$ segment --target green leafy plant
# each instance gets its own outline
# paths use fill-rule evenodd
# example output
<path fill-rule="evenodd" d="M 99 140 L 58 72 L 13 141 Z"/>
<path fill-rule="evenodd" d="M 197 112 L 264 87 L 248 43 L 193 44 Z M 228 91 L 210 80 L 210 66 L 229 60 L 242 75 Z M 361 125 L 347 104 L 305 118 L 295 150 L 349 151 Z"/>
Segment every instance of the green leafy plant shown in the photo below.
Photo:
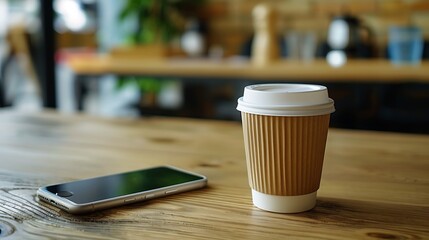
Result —
<path fill-rule="evenodd" d="M 124 6 L 121 10 L 118 19 L 123 22 L 126 18 L 137 18 L 137 29 L 131 34 L 127 38 L 126 42 L 131 45 L 158 43 L 167 43 L 180 33 L 187 16 L 194 16 L 198 9 L 205 0 L 127 0 Z M 136 85 L 142 93 L 153 95 L 158 93 L 166 82 L 158 79 L 145 77 L 121 77 L 117 83 L 116 88 L 120 89 L 129 84 Z"/>
<path fill-rule="evenodd" d="M 194 15 L 199 6 L 203 3 L 204 0 L 127 0 L 126 3 L 120 13 L 119 18 L 122 21 L 128 18 L 133 17 L 137 18 L 137 28 L 129 38 L 129 42 L 133 44 L 151 43 L 158 42 L 166 43 L 179 33 L 184 21 L 184 18 L 192 14 Z"/>
<path fill-rule="evenodd" d="M 116 85 L 117 89 L 122 89 L 125 85 L 130 84 L 136 85 L 142 92 L 158 93 L 162 88 L 162 82 L 159 80 L 154 78 L 142 77 L 121 77 Z"/>

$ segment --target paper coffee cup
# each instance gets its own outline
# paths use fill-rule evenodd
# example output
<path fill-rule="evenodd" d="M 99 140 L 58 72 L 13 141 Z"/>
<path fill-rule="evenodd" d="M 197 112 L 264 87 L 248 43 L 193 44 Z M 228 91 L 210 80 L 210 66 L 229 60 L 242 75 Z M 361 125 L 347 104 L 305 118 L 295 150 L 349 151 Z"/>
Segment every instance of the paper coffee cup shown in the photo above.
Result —
<path fill-rule="evenodd" d="M 335 110 L 333 100 L 329 98 L 326 87 L 317 85 L 295 84 L 262 84 L 249 86 L 245 88 L 243 97 L 239 98 L 237 109 L 242 112 L 242 121 L 249 181 L 252 192 L 253 202 L 255 206 L 268 211 L 287 213 L 306 211 L 314 207 L 316 203 L 316 194 L 320 184 L 326 140 L 329 124 L 330 113 Z"/>

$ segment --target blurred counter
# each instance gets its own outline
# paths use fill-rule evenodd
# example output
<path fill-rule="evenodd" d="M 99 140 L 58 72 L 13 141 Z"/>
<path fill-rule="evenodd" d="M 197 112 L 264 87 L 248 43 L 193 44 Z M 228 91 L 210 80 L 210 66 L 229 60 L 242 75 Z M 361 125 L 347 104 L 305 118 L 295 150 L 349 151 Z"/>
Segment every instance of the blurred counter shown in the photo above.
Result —
<path fill-rule="evenodd" d="M 85 87 L 86 83 L 95 77 L 110 74 L 121 76 L 133 76 L 156 77 L 161 81 L 165 78 L 173 77 L 181 79 L 184 83 L 184 99 L 183 106 L 173 111 L 156 107 L 140 107 L 141 115 L 166 115 L 203 118 L 240 120 L 240 113 L 235 110 L 237 98 L 241 96 L 243 87 L 247 85 L 268 82 L 298 82 L 322 84 L 328 87 L 330 96 L 335 100 L 336 111 L 331 120 L 331 126 L 342 128 L 424 133 L 429 134 L 429 61 L 425 61 L 416 66 L 396 66 L 385 60 L 351 60 L 341 67 L 336 68 L 331 66 L 324 60 L 319 60 L 309 63 L 283 60 L 264 67 L 255 67 L 247 60 L 239 59 L 231 60 L 175 59 L 169 58 L 161 59 L 115 58 L 108 56 L 93 55 L 69 58 L 68 63 L 76 75 L 74 90 L 77 108 L 82 110 L 84 96 L 87 91 Z"/>

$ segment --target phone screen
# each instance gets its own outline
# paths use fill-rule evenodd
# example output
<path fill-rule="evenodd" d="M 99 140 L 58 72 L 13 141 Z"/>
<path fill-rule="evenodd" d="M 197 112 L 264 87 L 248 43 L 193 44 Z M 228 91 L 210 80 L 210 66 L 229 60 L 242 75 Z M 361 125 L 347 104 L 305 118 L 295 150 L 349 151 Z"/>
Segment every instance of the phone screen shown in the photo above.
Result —
<path fill-rule="evenodd" d="M 50 192 L 66 198 L 78 204 L 81 204 L 103 200 L 117 197 L 161 188 L 199 180 L 203 179 L 204 177 L 184 172 L 167 167 L 157 167 L 107 176 L 81 180 L 72 182 L 49 186 L 45 188 Z"/>

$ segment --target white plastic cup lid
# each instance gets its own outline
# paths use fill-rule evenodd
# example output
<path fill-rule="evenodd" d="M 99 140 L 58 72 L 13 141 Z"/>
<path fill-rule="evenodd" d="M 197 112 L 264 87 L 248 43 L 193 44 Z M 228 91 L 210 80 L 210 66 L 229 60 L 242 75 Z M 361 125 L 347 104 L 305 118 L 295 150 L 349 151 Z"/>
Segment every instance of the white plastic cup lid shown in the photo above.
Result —
<path fill-rule="evenodd" d="M 310 116 L 330 114 L 335 111 L 333 100 L 329 98 L 326 86 L 306 84 L 258 84 L 258 85 L 245 86 L 243 97 L 238 98 L 238 103 L 237 110 L 249 113 L 262 115 L 285 116 Z"/>

